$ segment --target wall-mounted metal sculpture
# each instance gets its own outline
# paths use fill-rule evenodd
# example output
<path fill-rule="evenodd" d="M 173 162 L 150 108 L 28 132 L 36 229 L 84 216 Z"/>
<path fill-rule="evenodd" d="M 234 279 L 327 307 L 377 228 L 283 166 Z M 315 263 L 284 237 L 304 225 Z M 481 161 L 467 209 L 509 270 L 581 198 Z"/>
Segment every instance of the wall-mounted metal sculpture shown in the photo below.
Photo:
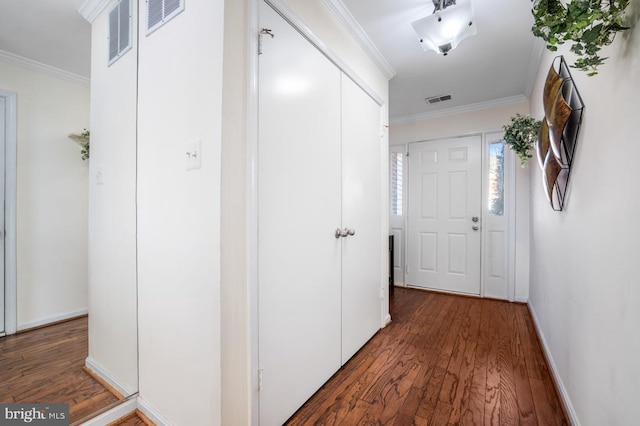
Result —
<path fill-rule="evenodd" d="M 538 142 L 536 148 L 538 162 L 543 172 L 543 183 L 545 187 L 547 197 L 553 209 L 560 212 L 563 208 L 568 181 L 584 107 L 582 100 L 575 85 L 563 56 L 559 56 L 554 59 L 546 78 L 543 94 L 543 103 L 545 115 L 540 128 Z"/>

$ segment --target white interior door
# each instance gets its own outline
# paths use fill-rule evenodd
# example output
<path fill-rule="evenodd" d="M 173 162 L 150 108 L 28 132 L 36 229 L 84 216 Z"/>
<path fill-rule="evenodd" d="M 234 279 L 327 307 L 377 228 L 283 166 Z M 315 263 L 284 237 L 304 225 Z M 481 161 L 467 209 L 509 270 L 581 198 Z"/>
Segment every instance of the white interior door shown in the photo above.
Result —
<path fill-rule="evenodd" d="M 381 190 L 382 182 L 380 173 L 381 153 L 381 107 L 351 80 L 342 73 L 342 226 L 355 231 L 354 235 L 342 238 L 342 364 L 346 363 L 376 332 L 380 327 L 380 293 L 382 284 L 379 265 L 382 249 L 381 228 Z"/>
<path fill-rule="evenodd" d="M 481 199 L 481 136 L 466 137 L 409 144 L 409 192 L 407 274 L 405 278 L 408 285 L 476 295 L 480 295 Z"/>
<path fill-rule="evenodd" d="M 5 258 L 5 182 L 5 161 L 6 131 L 6 99 L 0 96 L 0 228 L 0 315 L 0 336 L 5 334 Z"/>
<path fill-rule="evenodd" d="M 262 53 L 259 57 L 259 264 L 258 269 L 259 303 L 259 367 L 261 371 L 260 422 L 262 426 L 280 425 L 298 409 L 341 365 L 341 238 L 335 238 L 335 229 L 341 225 L 341 167 L 340 86 L 341 72 L 270 7 L 262 2 L 260 13 L 260 26 L 271 30 L 275 37 L 263 36 Z"/>

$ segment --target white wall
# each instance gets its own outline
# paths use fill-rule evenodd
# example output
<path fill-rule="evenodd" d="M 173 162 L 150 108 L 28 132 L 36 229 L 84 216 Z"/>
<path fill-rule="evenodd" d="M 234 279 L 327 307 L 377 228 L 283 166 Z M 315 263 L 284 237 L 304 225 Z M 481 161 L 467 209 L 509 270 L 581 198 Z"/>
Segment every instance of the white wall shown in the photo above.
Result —
<path fill-rule="evenodd" d="M 227 0 L 225 4 L 224 103 L 223 122 L 222 209 L 222 343 L 222 423 L 232 425 L 246 425 L 250 423 L 251 399 L 254 394 L 250 384 L 250 296 L 247 280 L 248 257 L 246 211 L 249 215 L 247 200 L 247 139 L 252 137 L 247 132 L 248 107 L 247 96 L 249 69 L 246 35 L 251 25 L 248 9 L 250 3 L 258 4 L 258 0 Z M 341 26 L 321 0 L 286 0 L 286 4 L 335 52 L 370 86 L 384 99 L 388 99 L 388 82 L 358 45 Z M 381 153 L 382 174 L 387 175 L 387 152 Z M 382 189 L 384 198 L 383 217 L 388 217 L 386 204 L 388 187 Z M 388 104 L 383 106 L 383 123 L 388 123 Z M 386 278 L 386 262 L 381 262 L 382 274 Z M 380 233 L 386 233 L 389 225 L 385 222 Z M 384 306 L 389 304 L 385 297 Z"/>
<path fill-rule="evenodd" d="M 0 88 L 17 92 L 17 327 L 23 329 L 87 310 L 87 205 L 88 163 L 81 159 L 79 146 L 67 137 L 71 133 L 78 134 L 89 127 L 89 88 L 79 83 L 73 83 L 22 67 L 0 61 Z"/>
<path fill-rule="evenodd" d="M 107 66 L 108 39 L 108 9 L 96 18 L 92 26 L 92 68 L 91 119 L 92 133 L 90 179 L 89 217 L 89 357 L 87 361 L 90 368 L 98 367 L 103 371 L 96 371 L 116 382 L 125 394 L 138 390 L 137 345 L 136 263 L 136 59 L 137 50 L 134 36 L 132 49 L 111 66 Z M 98 180 L 98 173 L 102 176 L 102 184 Z"/>
<path fill-rule="evenodd" d="M 188 0 L 183 12 L 148 36 L 141 34 L 139 48 L 138 156 L 138 275 L 140 396 L 148 406 L 155 407 L 164 418 L 176 425 L 215 425 L 221 423 L 220 358 L 220 224 L 223 25 L 224 0 Z M 186 141 L 201 140 L 201 169 L 186 171 Z M 141 11 L 141 22 L 146 22 L 145 12 Z"/>
<path fill-rule="evenodd" d="M 439 139 L 477 133 L 500 131 L 502 126 L 509 122 L 510 117 L 518 113 L 525 115 L 529 113 L 529 103 L 524 101 L 518 103 L 487 109 L 429 119 L 413 120 L 390 125 L 390 144 L 396 144 Z M 530 166 L 523 168 L 517 165 L 515 179 L 516 204 L 515 231 L 516 246 L 515 251 L 515 277 L 514 300 L 522 302 L 527 301 L 529 296 L 529 192 L 530 183 L 529 170 Z M 535 161 L 529 164 L 536 166 Z"/>
<path fill-rule="evenodd" d="M 540 169 L 532 167 L 531 210 L 532 225 L 530 306 L 536 314 L 542 335 L 550 354 L 575 425 L 625 425 L 638 424 L 637 406 L 640 395 L 640 332 L 640 292 L 638 266 L 640 255 L 638 216 L 640 209 L 640 149 L 637 120 L 640 115 L 640 32 L 635 29 L 617 36 L 614 44 L 601 54 L 609 58 L 596 77 L 588 77 L 581 71 L 570 69 L 585 104 L 585 110 L 571 173 L 564 212 L 554 212 L 548 205 L 542 187 Z M 547 51 L 541 64 L 531 106 L 532 115 L 540 118 L 544 115 L 541 98 L 544 80 L 554 55 Z M 639 4 L 633 1 L 630 8 L 637 24 Z M 575 59 L 566 47 L 560 50 L 570 64 Z"/>

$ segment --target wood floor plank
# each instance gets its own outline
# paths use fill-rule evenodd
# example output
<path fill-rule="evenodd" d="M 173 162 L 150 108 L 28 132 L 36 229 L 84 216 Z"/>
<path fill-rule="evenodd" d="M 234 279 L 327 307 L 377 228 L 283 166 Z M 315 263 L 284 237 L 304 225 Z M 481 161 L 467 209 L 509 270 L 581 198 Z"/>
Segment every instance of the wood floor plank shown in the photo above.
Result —
<path fill-rule="evenodd" d="M 390 307 L 393 322 L 375 336 L 309 400 L 288 420 L 287 425 L 437 425 L 568 425 L 531 321 L 526 306 L 499 301 L 396 288 Z"/>
<path fill-rule="evenodd" d="M 430 420 L 434 413 L 446 374 L 457 332 L 461 321 L 461 317 L 458 313 L 465 309 L 464 299 L 452 299 L 452 303 L 449 308 L 449 315 L 443 321 L 435 346 L 431 352 L 431 356 L 433 365 L 433 370 L 425 391 L 424 396 L 416 412 L 416 416 Z"/>
<path fill-rule="evenodd" d="M 521 324 L 518 320 L 519 313 L 525 306 L 516 305 L 514 310 L 510 310 L 510 315 L 509 326 L 513 330 L 512 339 L 512 358 L 514 363 L 513 368 L 517 404 L 518 406 L 519 424 L 524 426 L 538 424 L 530 383 L 529 376 L 524 354 L 525 346 L 531 346 L 524 343 L 528 338 L 521 328 Z"/>
<path fill-rule="evenodd" d="M 513 335 L 510 327 L 509 316 L 506 303 L 501 303 L 498 310 L 500 319 L 499 332 L 500 330 L 498 353 L 498 366 L 500 374 L 499 394 L 500 396 L 500 419 L 503 424 L 517 425 L 519 419 L 518 408 L 515 387 L 514 370 L 513 372 L 512 341 Z"/>
<path fill-rule="evenodd" d="M 485 308 L 486 302 L 481 300 L 478 305 L 480 309 L 476 347 L 473 363 L 473 369 L 471 373 L 471 383 L 468 397 L 461 402 L 460 413 L 461 424 L 470 425 L 481 425 L 484 423 L 485 395 L 487 376 L 487 363 L 489 348 L 489 324 L 487 320 L 488 313 Z"/>
<path fill-rule="evenodd" d="M 475 364 L 475 355 L 477 346 L 480 322 L 477 320 L 480 316 L 481 306 L 480 300 L 473 300 L 473 302 L 465 322 L 466 326 L 463 335 L 465 339 L 465 348 L 461 360 L 457 375 L 457 383 L 451 401 L 452 409 L 449 421 L 450 424 L 459 424 L 464 409 L 468 406 L 467 402 L 471 395 L 471 390 L 473 379 L 473 372 Z"/>
<path fill-rule="evenodd" d="M 551 375 L 551 372 L 547 364 L 545 356 L 530 313 L 528 309 L 527 309 L 523 319 L 527 327 L 534 351 L 536 363 L 540 373 L 541 379 L 545 385 L 545 389 L 547 394 L 547 399 L 553 411 L 555 417 L 560 423 L 558 424 L 568 424 L 563 406 L 558 396 L 556 385 Z"/>
<path fill-rule="evenodd" d="M 0 384 L 0 402 L 23 402 L 68 403 L 70 407 L 70 421 L 75 422 L 117 401 L 118 399 L 82 370 L 88 353 L 88 321 L 87 316 L 10 336 L 0 337 Z"/>

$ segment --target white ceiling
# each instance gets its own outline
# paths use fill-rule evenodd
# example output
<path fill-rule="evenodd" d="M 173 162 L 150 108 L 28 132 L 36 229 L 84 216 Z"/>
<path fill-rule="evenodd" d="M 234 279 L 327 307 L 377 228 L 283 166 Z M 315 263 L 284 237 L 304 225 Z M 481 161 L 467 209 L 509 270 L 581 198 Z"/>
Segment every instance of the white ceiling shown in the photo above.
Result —
<path fill-rule="evenodd" d="M 352 14 L 396 73 L 390 83 L 390 116 L 391 120 L 416 115 L 427 115 L 441 110 L 521 96 L 527 97 L 537 68 L 540 50 L 533 47 L 538 43 L 530 30 L 533 23 L 530 0 L 457 0 L 471 1 L 475 14 L 478 34 L 464 41 L 446 56 L 423 50 L 411 25 L 413 21 L 431 14 L 434 8 L 432 0 L 341 0 Z M 425 102 L 425 97 L 452 94 L 452 100 L 440 104 L 430 105 Z"/>
<path fill-rule="evenodd" d="M 91 25 L 77 12 L 85 0 L 0 0 L 0 50 L 7 52 L 63 70 L 84 77 L 90 77 L 90 65 Z"/>
<path fill-rule="evenodd" d="M 391 120 L 418 115 L 428 115 L 473 104 L 490 104 L 496 101 L 503 102 L 514 97 L 527 97 L 538 62 L 540 51 L 534 48 L 536 41 L 530 31 L 533 20 L 530 12 L 531 4 L 530 0 L 457 0 L 471 1 L 476 15 L 477 36 L 465 40 L 447 56 L 423 51 L 410 23 L 433 12 L 432 0 L 342 0 L 343 4 L 352 14 L 396 73 L 390 83 L 390 116 Z M 85 77 L 90 76 L 90 24 L 77 12 L 85 0 L 0 0 L 0 49 L 42 63 Z M 452 94 L 452 101 L 432 105 L 423 100 L 427 97 Z"/>

